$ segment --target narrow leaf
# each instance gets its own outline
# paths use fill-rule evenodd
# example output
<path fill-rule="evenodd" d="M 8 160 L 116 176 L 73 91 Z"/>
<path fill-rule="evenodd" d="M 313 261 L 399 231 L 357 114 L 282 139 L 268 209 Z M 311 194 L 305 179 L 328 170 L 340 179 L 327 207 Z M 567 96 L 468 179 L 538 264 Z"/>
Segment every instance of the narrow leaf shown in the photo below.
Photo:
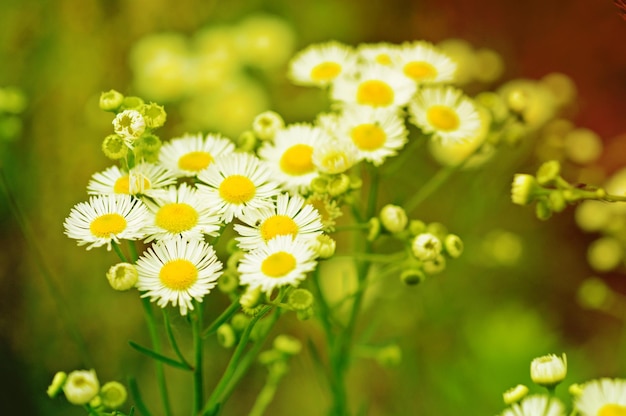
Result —
<path fill-rule="evenodd" d="M 184 363 L 178 361 L 168 357 L 162 355 L 152 350 L 142 346 L 132 341 L 129 341 L 130 346 L 142 353 L 156 360 L 160 361 L 173 367 L 178 368 L 189 371 L 193 369 Z"/>

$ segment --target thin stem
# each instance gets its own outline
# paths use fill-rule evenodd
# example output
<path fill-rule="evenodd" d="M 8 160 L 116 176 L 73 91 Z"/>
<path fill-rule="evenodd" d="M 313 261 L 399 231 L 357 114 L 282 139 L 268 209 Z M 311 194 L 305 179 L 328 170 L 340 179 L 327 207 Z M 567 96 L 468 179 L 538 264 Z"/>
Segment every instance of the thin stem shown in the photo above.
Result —
<path fill-rule="evenodd" d="M 280 381 L 286 372 L 286 368 L 284 369 L 269 369 L 267 380 L 262 389 L 259 393 L 255 402 L 248 416 L 262 416 L 274 397 Z"/>
<path fill-rule="evenodd" d="M 210 324 L 209 327 L 204 330 L 201 335 L 202 338 L 206 338 L 216 332 L 220 325 L 227 321 L 239 310 L 240 306 L 239 302 L 239 298 L 236 298 L 227 309 Z"/>
<path fill-rule="evenodd" d="M 186 359 L 180 350 L 173 333 L 167 312 L 162 308 L 162 313 L 163 317 L 164 325 L 166 332 L 170 345 L 181 362 L 190 368 L 194 368 Z"/>
<path fill-rule="evenodd" d="M 201 334 L 203 311 L 203 304 L 200 302 L 193 302 L 197 305 L 191 318 L 192 322 L 192 331 L 194 350 L 195 361 L 194 376 L 194 398 L 192 415 L 197 415 L 202 407 L 203 401 L 203 347 Z"/>
<path fill-rule="evenodd" d="M 462 163 L 456 165 L 444 167 L 437 171 L 435 175 L 431 177 L 429 181 L 419 188 L 419 189 L 404 205 L 405 210 L 408 212 L 412 212 L 417 206 L 423 202 L 435 191 L 463 165 Z"/>
<path fill-rule="evenodd" d="M 122 262 L 128 262 L 128 260 L 124 253 L 122 251 L 120 246 L 114 241 L 112 241 L 111 244 L 114 250 Z"/>

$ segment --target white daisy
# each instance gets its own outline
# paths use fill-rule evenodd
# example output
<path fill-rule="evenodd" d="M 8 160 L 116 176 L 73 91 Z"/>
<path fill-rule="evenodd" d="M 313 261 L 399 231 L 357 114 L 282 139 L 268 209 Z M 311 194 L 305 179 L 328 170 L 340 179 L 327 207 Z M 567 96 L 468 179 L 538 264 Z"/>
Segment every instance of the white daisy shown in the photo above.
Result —
<path fill-rule="evenodd" d="M 339 76 L 348 72 L 352 72 L 356 65 L 356 56 L 351 48 L 336 41 L 329 41 L 331 42 L 311 45 L 297 53 L 290 62 L 288 75 L 294 84 L 299 85 L 309 85 L 324 86 L 329 84 Z"/>
<path fill-rule="evenodd" d="M 160 151 L 159 158 L 160 162 L 167 168 L 176 173 L 177 177 L 191 177 L 196 176 L 216 160 L 234 152 L 235 148 L 234 143 L 218 134 L 208 134 L 204 139 L 201 134 L 191 135 L 187 134 L 179 138 L 175 138 L 168 142 L 163 144 Z"/>
<path fill-rule="evenodd" d="M 200 172 L 198 178 L 201 182 L 197 186 L 204 203 L 215 208 L 224 222 L 228 223 L 241 216 L 244 210 L 270 207 L 273 203 L 272 198 L 279 193 L 278 183 L 272 180 L 270 171 L 256 156 L 246 153 L 235 153 L 214 161 L 207 170 Z"/>
<path fill-rule="evenodd" d="M 120 169 L 118 166 L 114 165 L 103 171 L 94 174 L 88 184 L 87 189 L 88 194 L 94 195 L 117 194 L 142 195 L 152 196 L 160 189 L 175 183 L 176 179 L 173 173 L 162 166 L 149 163 L 141 163 L 130 169 L 130 171 Z"/>
<path fill-rule="evenodd" d="M 339 125 L 336 134 L 337 140 L 352 142 L 357 150 L 357 159 L 370 161 L 377 166 L 381 165 L 387 157 L 396 155 L 398 151 L 404 146 L 407 141 L 408 132 L 401 117 L 396 110 L 392 109 L 364 107 L 350 107 L 345 109 L 339 120 Z"/>
<path fill-rule="evenodd" d="M 370 44 L 361 44 L 358 46 L 357 53 L 361 60 L 367 63 L 373 63 L 381 65 L 390 66 L 396 59 L 400 49 L 398 45 L 385 42 Z"/>
<path fill-rule="evenodd" d="M 145 229 L 147 237 L 146 242 L 171 239 L 181 236 L 189 240 L 202 240 L 205 234 L 214 236 L 220 227 L 220 219 L 216 212 L 215 208 L 203 202 L 196 189 L 183 182 L 179 187 L 172 186 L 157 197 L 154 202 L 145 201 L 152 214 L 152 222 Z"/>
<path fill-rule="evenodd" d="M 348 104 L 355 104 L 374 107 L 395 108 L 403 106 L 408 103 L 416 90 L 416 84 L 395 70 L 381 65 L 370 64 L 363 67 L 358 75 L 344 76 L 337 78 L 333 84 L 331 93 L 332 99 L 338 101 Z"/>
<path fill-rule="evenodd" d="M 331 140 L 330 136 L 321 128 L 302 123 L 291 125 L 277 132 L 272 143 L 266 141 L 259 150 L 259 157 L 267 162 L 273 173 L 276 180 L 281 182 L 283 189 L 292 192 L 302 192 L 308 188 L 312 179 L 319 176 L 312 159 L 314 147 Z"/>
<path fill-rule="evenodd" d="M 267 243 L 245 254 L 239 263 L 240 281 L 242 285 L 249 285 L 251 289 L 259 288 L 268 295 L 276 288 L 287 285 L 296 286 L 305 278 L 307 273 L 313 270 L 316 266 L 315 254 L 307 241 L 293 240 L 291 236 L 278 236 Z"/>
<path fill-rule="evenodd" d="M 565 409 L 562 403 L 556 398 L 551 398 L 547 396 L 539 395 L 533 395 L 525 397 L 520 403 L 514 404 L 503 412 L 500 416 L 565 416 Z"/>
<path fill-rule="evenodd" d="M 143 229 L 149 219 L 149 212 L 141 201 L 129 195 L 104 195 L 91 197 L 88 202 L 82 202 L 73 207 L 68 217 L 64 223 L 65 233 L 68 237 L 78 240 L 78 246 L 87 245 L 87 250 L 107 244 L 107 250 L 111 249 L 112 242 L 119 243 L 120 239 L 133 240 L 142 239 L 145 235 Z"/>
<path fill-rule="evenodd" d="M 418 91 L 415 98 L 409 105 L 410 121 L 420 128 L 424 133 L 431 134 L 445 142 L 453 142 L 465 140 L 476 135 L 481 127 L 481 121 L 478 111 L 474 102 L 459 90 L 452 87 L 428 87 Z"/>
<path fill-rule="evenodd" d="M 278 196 L 274 207 L 255 211 L 248 211 L 239 218 L 244 224 L 235 224 L 234 229 L 241 236 L 236 238 L 239 243 L 239 247 L 245 250 L 250 250 L 265 244 L 276 237 L 286 235 L 294 238 L 310 241 L 322 233 L 322 226 L 320 214 L 310 204 L 306 204 L 304 198 L 299 195 L 290 196 L 286 193 Z"/>
<path fill-rule="evenodd" d="M 420 42 L 407 43 L 403 44 L 394 64 L 398 67 L 407 78 L 419 84 L 452 82 L 455 74 L 457 65 L 453 60 L 444 53 L 440 51 L 433 45 L 427 42 L 420 41 Z"/>
<path fill-rule="evenodd" d="M 166 241 L 161 241 L 150 247 L 137 261 L 138 280 L 137 285 L 138 290 L 145 292 L 141 297 L 150 297 L 150 301 L 156 301 L 158 306 L 165 308 L 170 302 L 174 307 L 179 306 L 181 315 L 186 315 L 188 310 L 193 310 L 192 298 L 201 303 L 203 298 L 217 284 L 217 280 L 222 272 L 222 263 L 217 259 L 214 249 L 208 244 L 203 241 L 188 241 L 181 237 Z"/>
<path fill-rule="evenodd" d="M 575 407 L 582 416 L 617 416 L 626 414 L 626 380 L 622 379 L 617 379 L 601 378 L 603 379 L 594 380 L 584 383 L 582 393 L 576 398 Z"/>

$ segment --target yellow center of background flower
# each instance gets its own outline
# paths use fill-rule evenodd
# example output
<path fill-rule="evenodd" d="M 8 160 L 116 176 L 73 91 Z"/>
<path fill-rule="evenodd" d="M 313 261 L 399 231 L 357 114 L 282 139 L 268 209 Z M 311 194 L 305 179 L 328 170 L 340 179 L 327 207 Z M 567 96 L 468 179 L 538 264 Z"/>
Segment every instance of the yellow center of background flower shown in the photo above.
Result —
<path fill-rule="evenodd" d="M 295 236 L 298 232 L 299 228 L 292 218 L 284 215 L 275 215 L 265 220 L 260 227 L 261 236 L 266 242 L 277 236 L 284 235 L 288 235 Z"/>
<path fill-rule="evenodd" d="M 186 203 L 170 203 L 160 207 L 157 213 L 155 221 L 156 225 L 172 233 L 178 233 L 192 229 L 197 224 L 199 215 L 195 209 Z"/>
<path fill-rule="evenodd" d="M 193 151 L 186 154 L 179 158 L 178 163 L 179 168 L 183 170 L 198 172 L 208 167 L 213 160 L 213 158 L 209 152 L 199 151 Z"/>
<path fill-rule="evenodd" d="M 332 151 L 324 155 L 320 163 L 323 169 L 326 173 L 335 174 L 341 173 L 345 171 L 351 167 L 351 161 L 348 155 L 341 151 L 337 150 L 338 151 Z"/>
<path fill-rule="evenodd" d="M 616 404 L 607 404 L 603 406 L 602 406 L 599 411 L 598 410 L 597 416 L 626 416 L 626 406 L 624 406 Z"/>
<path fill-rule="evenodd" d="M 267 276 L 275 278 L 279 278 L 285 276 L 295 268 L 296 264 L 296 259 L 289 253 L 282 251 L 281 252 L 277 252 L 267 257 L 261 264 L 261 271 Z"/>
<path fill-rule="evenodd" d="M 142 175 L 133 175 L 132 180 L 132 194 L 136 194 L 150 189 L 151 185 L 150 181 L 146 177 Z M 114 192 L 120 194 L 131 194 L 131 180 L 130 175 L 125 175 L 116 180 L 114 187 Z M 141 182 L 143 182 L 143 187 L 141 183 Z"/>
<path fill-rule="evenodd" d="M 120 233 L 126 229 L 127 223 L 124 217 L 116 213 L 111 213 L 102 215 L 92 221 L 90 225 L 90 230 L 93 235 L 100 238 L 109 238 L 112 234 L 116 234 Z"/>
<path fill-rule="evenodd" d="M 231 175 L 223 180 L 219 187 L 219 193 L 222 199 L 233 204 L 239 204 L 247 202 L 253 198 L 256 192 L 256 187 L 250 179 L 241 175 Z"/>
<path fill-rule="evenodd" d="M 303 144 L 296 144 L 285 151 L 281 157 L 280 162 L 280 167 L 283 172 L 292 175 L 303 175 L 312 172 L 314 169 L 314 165 L 312 159 L 313 148 L 311 146 Z"/>
<path fill-rule="evenodd" d="M 311 79 L 315 81 L 329 81 L 337 77 L 341 71 L 341 67 L 338 63 L 332 62 L 324 62 L 315 66 L 311 71 Z"/>
<path fill-rule="evenodd" d="M 386 135 L 383 129 L 377 125 L 367 123 L 369 124 L 362 124 L 353 128 L 351 132 L 351 138 L 355 145 L 360 149 L 369 151 L 378 149 L 386 142 Z"/>
<path fill-rule="evenodd" d="M 389 65 L 392 63 L 391 60 L 390 56 L 387 54 L 378 54 L 375 59 L 375 60 L 378 64 L 385 65 Z"/>
<path fill-rule="evenodd" d="M 426 62 L 409 62 L 404 66 L 403 70 L 404 74 L 413 79 L 417 81 L 427 80 L 428 79 L 433 79 L 437 76 L 437 72 L 434 66 Z"/>
<path fill-rule="evenodd" d="M 186 259 L 179 259 L 175 260 L 172 260 L 163 265 L 159 273 L 159 278 L 162 284 L 168 288 L 174 290 L 187 290 L 196 282 L 198 275 L 198 271 L 195 265 Z"/>
<path fill-rule="evenodd" d="M 394 90 L 386 83 L 379 80 L 368 80 L 360 84 L 357 91 L 357 102 L 362 105 L 379 106 L 388 106 L 393 103 L 394 97 Z"/>
<path fill-rule="evenodd" d="M 450 108 L 446 106 L 440 105 L 434 105 L 427 110 L 427 117 L 428 121 L 435 129 L 445 131 L 451 131 L 455 130 L 459 127 L 460 123 L 459 117 L 455 111 Z"/>

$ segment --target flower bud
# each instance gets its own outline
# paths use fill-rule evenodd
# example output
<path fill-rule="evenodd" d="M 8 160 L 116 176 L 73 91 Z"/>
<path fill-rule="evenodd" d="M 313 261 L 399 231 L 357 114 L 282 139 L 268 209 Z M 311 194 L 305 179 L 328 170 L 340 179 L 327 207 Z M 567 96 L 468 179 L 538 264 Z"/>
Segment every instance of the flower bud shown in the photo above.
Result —
<path fill-rule="evenodd" d="M 122 104 L 124 100 L 124 96 L 116 90 L 111 89 L 110 91 L 101 93 L 99 101 L 99 106 L 101 110 L 115 112 Z"/>
<path fill-rule="evenodd" d="M 302 348 L 302 344 L 297 338 L 287 335 L 282 334 L 277 336 L 274 340 L 273 345 L 274 349 L 283 353 L 291 356 L 299 354 Z"/>
<path fill-rule="evenodd" d="M 422 221 L 418 220 L 411 220 L 409 223 L 409 227 L 408 227 L 411 234 L 411 235 L 415 236 L 424 232 L 426 228 L 426 224 Z"/>
<path fill-rule="evenodd" d="M 239 280 L 238 275 L 230 270 L 226 270 L 218 279 L 218 289 L 224 293 L 231 293 L 236 290 L 239 286 Z"/>
<path fill-rule="evenodd" d="M 107 136 L 104 140 L 102 144 L 102 150 L 105 156 L 113 160 L 118 160 L 126 157 L 128 152 L 128 148 L 123 138 L 116 134 L 112 134 Z"/>
<path fill-rule="evenodd" d="M 446 260 L 442 255 L 438 255 L 437 257 L 431 260 L 425 261 L 422 266 L 425 273 L 433 275 L 440 273 L 445 269 L 446 265 Z"/>
<path fill-rule="evenodd" d="M 328 185 L 328 191 L 329 195 L 333 196 L 337 196 L 342 195 L 348 191 L 351 187 L 351 181 L 349 177 L 345 174 L 341 174 L 331 180 Z"/>
<path fill-rule="evenodd" d="M 329 185 L 329 182 L 327 178 L 320 176 L 313 178 L 310 185 L 312 190 L 316 193 L 319 194 L 323 194 L 327 193 Z"/>
<path fill-rule="evenodd" d="M 62 390 L 67 378 L 67 373 L 60 371 L 55 374 L 51 383 L 47 390 L 47 394 L 50 398 L 54 398 Z"/>
<path fill-rule="evenodd" d="M 289 293 L 287 302 L 289 306 L 293 309 L 297 311 L 303 311 L 308 309 L 312 307 L 314 302 L 314 298 L 311 292 L 302 288 L 298 288 L 293 290 Z"/>
<path fill-rule="evenodd" d="M 511 199 L 514 204 L 523 205 L 529 205 L 535 198 L 535 192 L 538 186 L 536 179 L 532 175 L 524 174 L 515 174 L 511 190 Z"/>
<path fill-rule="evenodd" d="M 503 399 L 505 404 L 509 405 L 520 401 L 527 395 L 529 391 L 528 387 L 524 385 L 518 384 L 517 386 L 513 387 L 503 393 Z"/>
<path fill-rule="evenodd" d="M 574 397 L 576 397 L 581 396 L 584 390 L 584 385 L 580 385 L 580 384 L 575 383 L 571 385 L 570 385 L 568 389 L 569 394 L 573 396 Z"/>
<path fill-rule="evenodd" d="M 140 111 L 144 105 L 144 100 L 139 97 L 135 96 L 126 96 L 128 97 L 124 97 L 121 108 L 123 110 L 133 110 Z"/>
<path fill-rule="evenodd" d="M 252 125 L 253 133 L 261 140 L 268 141 L 273 139 L 276 133 L 280 130 L 284 128 L 284 121 L 278 113 L 271 111 L 265 111 L 254 118 Z"/>
<path fill-rule="evenodd" d="M 144 134 L 135 142 L 135 146 L 139 148 L 143 151 L 158 151 L 161 147 L 162 143 L 161 139 L 157 136 L 152 134 Z"/>
<path fill-rule="evenodd" d="M 250 322 L 251 319 L 246 314 L 242 313 L 236 313 L 232 318 L 230 322 L 231 325 L 235 332 L 243 332 Z"/>
<path fill-rule="evenodd" d="M 435 259 L 440 254 L 442 250 L 442 246 L 441 242 L 434 234 L 428 233 L 423 233 L 418 235 L 413 239 L 411 247 L 413 253 L 416 258 L 422 261 L 426 261 Z"/>
<path fill-rule="evenodd" d="M 104 384 L 100 391 L 100 396 L 103 405 L 107 408 L 112 409 L 116 409 L 123 405 L 127 398 L 127 391 L 125 387 L 120 383 L 116 381 L 112 381 Z"/>
<path fill-rule="evenodd" d="M 400 276 L 401 281 L 407 285 L 416 285 L 424 281 L 426 277 L 423 271 L 419 269 L 407 269 L 402 272 Z"/>
<path fill-rule="evenodd" d="M 378 363 L 382 366 L 387 367 L 391 367 L 399 365 L 402 359 L 402 351 L 398 345 L 393 344 L 380 348 L 377 352 L 375 358 Z"/>
<path fill-rule="evenodd" d="M 537 172 L 536 177 L 537 182 L 541 185 L 548 185 L 552 184 L 559 178 L 561 167 L 560 162 L 556 160 L 552 160 L 543 163 L 540 167 Z"/>
<path fill-rule="evenodd" d="M 248 287 L 244 294 L 241 296 L 239 301 L 242 307 L 248 309 L 253 309 L 261 303 L 262 297 L 261 286 L 254 288 Z"/>
<path fill-rule="evenodd" d="M 236 335 L 231 325 L 225 323 L 219 326 L 216 332 L 218 343 L 225 348 L 231 348 L 236 342 Z"/>
<path fill-rule="evenodd" d="M 69 374 L 63 387 L 64 394 L 69 402 L 76 405 L 83 405 L 88 403 L 99 393 L 100 385 L 94 370 L 77 370 L 79 371 L 74 371 Z"/>
<path fill-rule="evenodd" d="M 314 312 L 313 308 L 308 308 L 306 309 L 297 311 L 296 315 L 298 319 L 298 320 L 303 321 L 310 319 L 314 314 Z"/>
<path fill-rule="evenodd" d="M 367 241 L 371 242 L 376 240 L 379 236 L 381 232 L 381 225 L 380 220 L 376 217 L 372 217 L 368 222 L 368 230 Z"/>
<path fill-rule="evenodd" d="M 166 121 L 167 115 L 163 107 L 155 103 L 152 103 L 145 105 L 141 108 L 141 112 L 144 118 L 146 126 L 149 128 L 154 129 L 158 128 L 164 125 Z"/>
<path fill-rule="evenodd" d="M 386 204 L 381 210 L 379 216 L 383 227 L 393 234 L 401 232 L 406 228 L 408 222 L 408 218 L 406 212 L 402 207 L 390 204 Z"/>
<path fill-rule="evenodd" d="M 563 380 L 567 373 L 567 361 L 565 353 L 560 358 L 553 354 L 548 355 L 536 358 L 531 363 L 530 372 L 532 381 L 537 384 L 544 387 L 553 388 Z"/>
<path fill-rule="evenodd" d="M 550 218 L 551 217 L 553 212 L 550 204 L 548 200 L 544 199 L 540 199 L 537 203 L 535 208 L 535 212 L 538 219 L 542 220 L 546 220 Z"/>
<path fill-rule="evenodd" d="M 135 265 L 128 263 L 119 263 L 110 267 L 106 274 L 107 279 L 114 290 L 121 291 L 125 291 L 135 287 L 138 280 L 138 273 Z"/>
<path fill-rule="evenodd" d="M 146 126 L 144 118 L 138 110 L 124 110 L 115 117 L 112 123 L 114 128 L 115 133 L 122 137 L 127 143 L 132 142 L 144 133 Z"/>
<path fill-rule="evenodd" d="M 335 254 L 336 246 L 336 241 L 331 237 L 326 234 L 321 234 L 311 243 L 314 250 L 318 255 L 319 259 L 327 259 L 331 257 Z"/>
<path fill-rule="evenodd" d="M 444 246 L 446 251 L 450 257 L 454 258 L 458 258 L 462 254 L 464 247 L 462 240 L 457 236 L 453 234 L 448 234 L 444 240 Z"/>
<path fill-rule="evenodd" d="M 257 144 L 257 138 L 252 131 L 247 130 L 240 134 L 240 135 L 237 139 L 236 143 L 238 149 L 248 152 L 252 152 L 255 148 Z"/>

